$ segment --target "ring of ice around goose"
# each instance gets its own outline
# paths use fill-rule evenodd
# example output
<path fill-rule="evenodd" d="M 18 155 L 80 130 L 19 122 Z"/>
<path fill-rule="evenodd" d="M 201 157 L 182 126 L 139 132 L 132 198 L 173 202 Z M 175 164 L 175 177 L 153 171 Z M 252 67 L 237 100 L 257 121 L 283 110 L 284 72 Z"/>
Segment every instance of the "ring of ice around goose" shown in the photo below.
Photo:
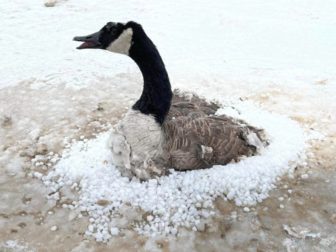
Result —
<path fill-rule="evenodd" d="M 165 234 L 178 234 L 178 227 L 185 227 L 197 230 L 198 224 L 203 220 L 214 214 L 213 200 L 218 197 L 234 201 L 238 205 L 253 205 L 265 199 L 279 177 L 289 172 L 304 159 L 305 138 L 304 133 L 298 124 L 284 116 L 270 113 L 259 109 L 249 103 L 242 103 L 227 107 L 223 107 L 216 113 L 229 115 L 244 120 L 250 124 L 265 130 L 269 138 L 270 144 L 258 155 L 247 158 L 237 163 L 233 163 L 223 166 L 215 166 L 209 169 L 197 170 L 186 172 L 174 172 L 170 175 L 140 183 L 138 180 L 131 180 L 121 176 L 117 169 L 113 166 L 110 151 L 106 143 L 110 132 L 101 133 L 97 138 L 86 141 L 80 141 L 73 144 L 70 148 L 65 150 L 61 158 L 52 171 L 42 179 L 50 190 L 51 195 L 57 196 L 59 191 L 65 187 L 78 189 L 78 196 L 68 207 L 77 213 L 80 218 L 83 211 L 88 213 L 90 222 L 85 235 L 94 236 L 96 240 L 105 242 L 122 229 L 114 220 L 125 214 L 125 206 L 145 212 L 148 217 L 135 223 L 133 227 L 139 233 L 148 235 Z"/>

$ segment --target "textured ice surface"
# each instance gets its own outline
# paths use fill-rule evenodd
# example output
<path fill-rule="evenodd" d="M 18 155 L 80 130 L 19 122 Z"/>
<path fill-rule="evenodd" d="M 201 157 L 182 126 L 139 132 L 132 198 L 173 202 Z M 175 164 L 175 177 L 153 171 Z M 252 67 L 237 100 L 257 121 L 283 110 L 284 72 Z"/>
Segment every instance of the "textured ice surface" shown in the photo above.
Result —
<path fill-rule="evenodd" d="M 0 74 L 0 160 L 1 214 L 8 214 L 8 218 L 1 216 L 0 235 L 3 243 L 10 240 L 25 247 L 20 241 L 28 242 L 35 247 L 42 246 L 41 251 L 68 251 L 84 237 L 76 232 L 85 230 L 87 218 L 79 208 L 69 211 L 57 208 L 49 209 L 52 205 L 44 201 L 47 194 L 40 183 L 26 176 L 26 172 L 37 170 L 36 177 L 42 177 L 46 166 L 33 167 L 26 161 L 44 144 L 56 153 L 62 148 L 63 137 L 73 138 L 84 133 L 88 125 L 90 130 L 101 124 L 99 120 L 113 124 L 141 92 L 141 77 L 135 64 L 126 57 L 97 50 L 76 51 L 77 43 L 71 41 L 74 36 L 87 34 L 95 31 L 108 21 L 125 21 L 133 19 L 141 23 L 157 46 L 165 62 L 174 88 L 194 91 L 208 98 L 227 101 L 239 99 L 252 101 L 260 104 L 264 109 L 288 116 L 321 138 L 321 142 L 312 151 L 316 155 L 298 171 L 311 169 L 308 178 L 301 183 L 299 178 L 291 181 L 289 191 L 291 202 L 286 198 L 281 203 L 285 208 L 280 211 L 272 207 L 272 198 L 262 203 L 269 208 L 269 212 L 259 212 L 257 216 L 265 227 L 255 231 L 248 228 L 250 224 L 245 217 L 255 214 L 253 207 L 245 208 L 249 211 L 243 216 L 237 208 L 238 218 L 231 230 L 225 232 L 225 240 L 220 237 L 218 230 L 211 234 L 206 230 L 206 235 L 187 232 L 183 239 L 169 242 L 170 250 L 217 251 L 224 246 L 233 251 L 250 249 L 273 250 L 285 249 L 280 242 L 287 233 L 278 231 L 278 224 L 307 225 L 321 233 L 321 243 L 332 251 L 335 244 L 334 216 L 331 223 L 327 214 L 334 214 L 334 176 L 327 177 L 335 166 L 334 162 L 336 127 L 335 81 L 336 49 L 335 17 L 336 7 L 334 0 L 315 1 L 299 0 L 266 1 L 262 0 L 240 1 L 232 0 L 196 1 L 184 0 L 174 2 L 149 0 L 112 1 L 104 0 L 58 1 L 54 8 L 45 8 L 42 0 L 20 1 L 1 1 Z M 97 222 L 97 204 L 102 208 L 110 202 L 104 198 L 95 203 L 93 194 L 89 219 L 94 223 L 87 228 L 95 232 L 97 225 L 104 228 L 104 233 L 116 233 L 117 227 L 122 236 L 127 228 L 127 219 L 154 221 L 155 213 L 132 212 L 136 207 L 128 205 L 112 212 L 116 215 L 119 210 L 123 215 L 109 217 L 109 230 Z M 72 195 L 79 187 L 80 176 L 71 186 L 63 186 L 59 193 L 51 194 L 50 198 L 65 202 L 64 207 L 82 204 L 86 210 L 87 206 Z M 55 213 L 48 216 L 44 225 L 36 224 L 36 216 L 28 214 L 26 220 L 27 226 L 16 233 L 8 233 L 16 229 L 23 217 L 16 214 L 19 209 L 32 213 L 40 211 L 45 214 L 50 211 Z M 291 238 L 289 249 L 312 250 L 311 239 L 306 239 L 292 247 L 295 242 Z M 133 239 L 126 235 L 127 249 L 135 250 Z M 204 242 L 205 249 L 196 249 L 196 242 Z M 54 224 L 61 228 L 56 233 L 49 230 Z M 109 249 L 114 249 L 121 240 L 116 239 Z M 31 203 L 23 204 L 22 198 L 32 198 Z M 82 219 L 67 220 L 75 214 Z M 253 246 L 246 237 L 253 239 L 257 245 Z M 316 181 L 313 176 L 321 175 L 323 179 Z M 58 242 L 60 237 L 67 237 L 63 243 Z M 86 151 L 78 157 L 85 160 Z M 196 229 L 204 227 L 202 221 Z M 138 240 L 136 250 L 142 246 Z M 5 249 L 14 244 L 10 241 Z M 72 198 L 66 201 L 59 197 Z M 80 221 L 84 226 L 75 226 Z M 106 110 L 97 112 L 98 107 Z M 220 217 L 227 218 L 227 212 Z M 93 242 L 92 247 L 96 248 L 97 244 Z M 178 232 L 172 228 L 171 233 Z"/>

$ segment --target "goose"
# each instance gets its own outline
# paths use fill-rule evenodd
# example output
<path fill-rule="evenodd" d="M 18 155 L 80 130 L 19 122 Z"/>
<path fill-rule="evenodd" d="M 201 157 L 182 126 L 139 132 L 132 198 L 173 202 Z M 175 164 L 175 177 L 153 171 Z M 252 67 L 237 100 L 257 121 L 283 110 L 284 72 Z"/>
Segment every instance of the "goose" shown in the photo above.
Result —
<path fill-rule="evenodd" d="M 114 128 L 110 138 L 110 146 L 114 165 L 119 168 L 122 174 L 131 177 L 138 177 L 141 181 L 168 174 L 171 170 L 184 171 L 209 168 L 215 165 L 224 165 L 231 162 L 238 161 L 243 157 L 254 155 L 265 145 L 265 141 L 262 130 L 251 126 L 244 122 L 224 115 L 220 116 L 214 115 L 219 107 L 216 103 L 208 102 L 196 95 L 185 95 L 177 90 L 173 92 L 164 63 L 155 45 L 147 35 L 141 25 L 133 21 L 127 23 L 109 22 L 97 32 L 90 35 L 73 37 L 75 41 L 83 42 L 76 49 L 102 49 L 112 52 L 127 55 L 138 65 L 143 77 L 143 90 L 140 97 Z"/>

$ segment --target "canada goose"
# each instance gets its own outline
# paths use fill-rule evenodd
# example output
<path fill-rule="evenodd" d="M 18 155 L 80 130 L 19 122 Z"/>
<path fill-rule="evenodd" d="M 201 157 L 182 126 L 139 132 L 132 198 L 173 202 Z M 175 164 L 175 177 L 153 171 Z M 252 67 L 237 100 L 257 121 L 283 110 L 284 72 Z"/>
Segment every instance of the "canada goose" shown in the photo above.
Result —
<path fill-rule="evenodd" d="M 261 130 L 249 126 L 245 123 L 226 116 L 219 116 L 213 115 L 219 107 L 215 104 L 209 103 L 197 96 L 185 97 L 177 92 L 173 95 L 168 75 L 161 57 L 156 47 L 138 23 L 131 21 L 125 24 L 109 22 L 99 31 L 90 35 L 81 37 L 75 37 L 74 40 L 84 42 L 76 49 L 86 49 L 90 48 L 103 49 L 113 52 L 127 55 L 134 60 L 142 72 L 144 84 L 142 93 L 139 99 L 116 126 L 112 134 L 110 144 L 114 163 L 125 175 L 134 175 L 141 179 L 146 179 L 161 175 L 167 174 L 167 170 L 173 168 L 180 171 L 208 168 L 216 164 L 226 164 L 232 161 L 236 161 L 243 156 L 250 156 L 256 153 L 258 147 L 263 145 L 263 140 L 261 136 Z"/>

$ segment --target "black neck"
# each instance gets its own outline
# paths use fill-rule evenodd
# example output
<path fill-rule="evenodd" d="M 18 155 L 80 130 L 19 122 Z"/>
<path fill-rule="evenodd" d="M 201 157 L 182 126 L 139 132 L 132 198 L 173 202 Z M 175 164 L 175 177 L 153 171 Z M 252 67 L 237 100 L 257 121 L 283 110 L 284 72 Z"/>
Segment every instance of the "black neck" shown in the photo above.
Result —
<path fill-rule="evenodd" d="M 133 109 L 138 110 L 143 113 L 153 115 L 158 123 L 162 124 L 169 111 L 172 97 L 172 93 L 169 78 L 160 54 L 151 40 L 147 36 L 140 25 L 132 23 L 133 34 L 132 45 L 129 52 L 129 56 L 137 63 L 143 75 L 144 85 L 142 94 L 138 101 L 133 105 Z"/>

